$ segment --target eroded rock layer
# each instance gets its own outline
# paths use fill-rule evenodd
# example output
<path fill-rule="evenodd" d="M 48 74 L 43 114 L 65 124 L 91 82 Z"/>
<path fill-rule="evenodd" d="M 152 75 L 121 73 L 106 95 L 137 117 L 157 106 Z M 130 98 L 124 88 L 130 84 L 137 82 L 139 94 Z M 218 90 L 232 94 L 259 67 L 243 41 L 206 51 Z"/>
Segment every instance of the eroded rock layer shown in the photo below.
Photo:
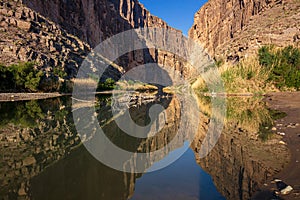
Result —
<path fill-rule="evenodd" d="M 195 15 L 195 20 L 193 25 L 189 32 L 189 36 L 203 45 L 212 56 L 216 57 L 231 58 L 235 56 L 243 57 L 247 54 L 253 54 L 260 46 L 273 44 L 277 46 L 298 45 L 300 29 L 299 24 L 299 13 L 300 5 L 299 1 L 293 0 L 288 0 L 284 1 L 280 0 L 233 0 L 227 1 L 211 0 L 201 8 Z"/>

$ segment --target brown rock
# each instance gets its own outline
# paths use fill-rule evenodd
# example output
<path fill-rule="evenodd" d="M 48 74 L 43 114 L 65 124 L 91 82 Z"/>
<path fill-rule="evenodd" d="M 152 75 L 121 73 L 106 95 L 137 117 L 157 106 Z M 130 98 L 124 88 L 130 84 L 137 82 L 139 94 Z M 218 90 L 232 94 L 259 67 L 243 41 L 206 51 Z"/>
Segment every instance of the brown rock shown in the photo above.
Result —
<path fill-rule="evenodd" d="M 31 23 L 26 21 L 20 20 L 17 21 L 17 26 L 21 29 L 26 30 L 24 31 L 29 31 L 30 27 L 31 27 Z"/>
<path fill-rule="evenodd" d="M 36 162 L 35 158 L 32 156 L 30 156 L 28 157 L 23 160 L 23 166 L 27 166 L 35 164 Z"/>
<path fill-rule="evenodd" d="M 231 0 L 227 1 L 215 0 L 209 0 L 195 15 L 195 20 L 193 25 L 189 32 L 189 36 L 203 45 L 213 57 L 221 57 L 226 58 L 230 55 L 234 56 L 236 55 L 243 56 L 247 54 L 256 53 L 258 48 L 264 45 L 274 44 L 275 45 L 281 47 L 289 45 L 295 45 L 297 38 L 296 34 L 298 34 L 300 29 L 299 20 L 300 18 L 299 13 L 300 11 L 299 2 L 291 0 L 288 0 L 284 2 L 275 0 L 268 1 L 262 0 L 251 0 L 247 1 L 243 0 Z M 284 7 L 287 11 L 282 11 Z"/>

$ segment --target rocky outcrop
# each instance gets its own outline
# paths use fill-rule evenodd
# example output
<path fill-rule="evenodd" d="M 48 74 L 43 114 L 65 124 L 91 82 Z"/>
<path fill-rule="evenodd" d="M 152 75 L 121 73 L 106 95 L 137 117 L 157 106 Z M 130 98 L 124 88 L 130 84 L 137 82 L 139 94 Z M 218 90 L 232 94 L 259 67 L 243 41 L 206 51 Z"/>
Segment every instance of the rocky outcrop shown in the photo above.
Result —
<path fill-rule="evenodd" d="M 195 15 L 195 22 L 189 32 L 189 36 L 193 39 L 199 41 L 207 50 L 212 56 L 226 59 L 238 56 L 243 57 L 248 53 L 250 54 L 255 52 L 262 45 L 274 44 L 278 46 L 285 46 L 290 44 L 297 45 L 298 37 L 300 32 L 299 21 L 299 1 L 291 0 L 281 1 L 283 0 L 272 0 L 268 1 L 264 0 L 233 0 L 227 1 L 211 0 L 201 8 Z"/>
<path fill-rule="evenodd" d="M 136 0 L 121 0 L 117 1 L 111 0 L 94 0 L 90 1 L 78 0 L 70 2 L 66 1 L 58 1 L 54 0 L 46 1 L 32 0 L 34 1 L 23 0 L 24 4 L 62 26 L 69 33 L 77 36 L 88 43 L 93 47 L 94 47 L 104 40 L 116 34 L 133 28 L 148 27 L 158 27 L 168 29 L 174 29 L 168 26 L 166 22 L 155 16 L 151 15 L 149 11 L 145 9 L 143 5 Z"/>
<path fill-rule="evenodd" d="M 1 64 L 9 65 L 21 62 L 33 61 L 41 68 L 45 71 L 51 71 L 53 67 L 64 69 L 68 74 L 71 77 L 75 75 L 80 64 L 90 50 L 90 46 L 79 39 L 75 36 L 69 34 L 59 26 L 32 10 L 24 6 L 18 1 L 2 1 L 0 4 L 1 9 L 0 10 L 0 56 Z"/>

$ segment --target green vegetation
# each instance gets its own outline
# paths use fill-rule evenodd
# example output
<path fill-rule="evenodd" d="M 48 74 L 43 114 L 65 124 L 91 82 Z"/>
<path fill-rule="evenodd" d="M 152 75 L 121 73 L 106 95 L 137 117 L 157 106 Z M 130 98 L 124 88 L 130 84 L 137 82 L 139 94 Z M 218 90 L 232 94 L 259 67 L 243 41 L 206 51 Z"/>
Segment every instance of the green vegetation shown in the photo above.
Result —
<path fill-rule="evenodd" d="M 272 138 L 275 132 L 271 130 L 274 125 L 274 121 L 282 118 L 286 116 L 286 113 L 276 110 L 269 109 L 262 100 L 261 98 L 247 98 L 233 97 L 227 99 L 227 119 L 230 123 L 230 121 L 236 122 L 238 126 L 250 133 L 258 133 L 258 137 L 263 141 L 267 141 L 267 140 Z"/>
<path fill-rule="evenodd" d="M 94 82 L 98 82 L 97 89 L 95 90 L 99 91 L 112 90 L 116 88 L 116 84 L 115 80 L 111 78 L 107 78 L 104 82 L 99 81 L 99 77 L 95 74 L 88 74 L 89 78 L 88 78 L 86 83 L 82 83 L 84 84 L 88 84 L 90 81 Z"/>
<path fill-rule="evenodd" d="M 269 70 L 261 66 L 258 61 L 257 57 L 252 57 L 244 59 L 235 65 L 228 63 L 225 64 L 221 67 L 219 69 L 221 73 L 221 76 L 224 82 L 225 86 L 227 92 L 238 93 L 259 93 L 266 90 L 269 90 L 271 84 L 268 84 L 267 81 L 269 77 Z"/>
<path fill-rule="evenodd" d="M 0 111 L 1 122 L 0 123 L 0 127 L 3 127 L 10 123 L 19 126 L 26 128 L 24 127 L 33 127 L 37 126 L 36 119 L 44 119 L 45 115 L 42 111 L 41 107 L 40 106 L 37 101 L 27 101 L 25 102 L 19 102 L 18 101 L 17 106 L 15 102 L 6 102 L 1 104 Z"/>
<path fill-rule="evenodd" d="M 267 108 L 269 117 L 272 120 L 268 120 L 261 124 L 259 130 L 259 138 L 265 141 L 271 138 L 274 133 L 272 130 L 272 128 L 274 125 L 274 120 L 277 120 L 285 117 L 287 114 L 283 112 L 276 110 L 268 109 Z"/>
<path fill-rule="evenodd" d="M 59 67 L 57 67 L 53 69 L 53 73 L 52 74 L 57 77 L 65 79 L 67 77 L 67 73 L 65 72 L 63 68 Z"/>
<path fill-rule="evenodd" d="M 272 46 L 266 46 L 259 49 L 259 63 L 265 68 L 270 71 L 268 82 L 269 81 L 273 82 L 279 89 L 292 88 L 297 89 L 295 90 L 300 90 L 300 49 L 290 46 L 286 47 L 282 49 L 276 49 Z"/>
<path fill-rule="evenodd" d="M 53 69 L 53 71 L 46 76 L 44 72 L 37 69 L 34 63 L 30 62 L 23 63 L 15 64 L 8 66 L 0 65 L 0 91 L 3 92 L 66 92 L 72 92 L 72 85 L 69 80 L 66 80 L 67 74 L 63 69 L 58 67 Z"/>
<path fill-rule="evenodd" d="M 36 92 L 38 89 L 39 85 L 42 75 L 43 77 L 43 72 L 42 72 L 38 70 L 34 67 L 34 63 L 28 62 L 30 63 L 21 63 L 17 65 L 12 65 L 7 67 L 3 65 L 0 65 L 0 76 L 1 80 L 0 85 L 0 90 L 3 91 L 17 91 Z"/>
<path fill-rule="evenodd" d="M 288 46 L 284 48 L 276 48 L 273 46 L 264 46 L 259 49 L 257 56 L 248 57 L 244 58 L 236 64 L 230 62 L 216 61 L 215 65 L 216 65 L 218 69 L 225 86 L 226 91 L 229 93 L 249 93 L 260 94 L 271 91 L 300 90 L 300 49 L 292 46 Z M 194 87 L 203 92 L 207 92 L 208 90 L 205 82 L 201 78 L 195 82 Z"/>
<path fill-rule="evenodd" d="M 72 102 L 70 98 L 60 97 L 62 98 L 57 98 L 41 100 L 22 101 L 14 102 L 2 102 L 0 105 L 0 126 L 1 128 L 5 127 L 9 124 L 13 124 L 16 126 L 23 128 L 34 128 L 39 126 L 42 120 L 43 121 L 49 120 L 48 124 L 49 123 L 53 123 L 53 126 L 56 126 L 56 121 L 60 121 L 63 122 L 66 118 L 68 121 L 72 119 L 71 112 L 71 106 Z"/>
<path fill-rule="evenodd" d="M 226 100 L 226 126 L 232 126 L 237 127 L 240 131 L 249 134 L 255 134 L 260 140 L 265 141 L 271 139 L 275 136 L 272 130 L 274 126 L 274 121 L 282 118 L 286 116 L 285 113 L 267 108 L 266 103 L 262 101 L 262 97 L 245 97 L 247 98 L 239 97 L 227 97 Z M 211 97 L 204 96 L 202 95 L 198 95 L 198 104 L 200 109 L 203 114 L 209 117 L 212 117 Z M 213 115 L 219 117 L 218 111 Z"/>
<path fill-rule="evenodd" d="M 102 84 L 100 81 L 98 84 L 97 91 L 109 90 L 113 90 L 116 86 L 116 85 L 115 81 L 111 78 L 107 78 L 104 83 L 103 81 Z"/>

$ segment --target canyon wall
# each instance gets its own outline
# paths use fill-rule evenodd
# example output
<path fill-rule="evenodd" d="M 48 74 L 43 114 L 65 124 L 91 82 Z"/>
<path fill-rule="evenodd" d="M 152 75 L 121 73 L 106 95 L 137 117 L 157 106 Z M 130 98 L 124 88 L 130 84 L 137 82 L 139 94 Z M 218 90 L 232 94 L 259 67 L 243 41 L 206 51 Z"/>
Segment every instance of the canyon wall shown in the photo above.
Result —
<path fill-rule="evenodd" d="M 46 73 L 52 70 L 53 67 L 64 69 L 71 77 L 75 75 L 80 64 L 90 50 L 90 47 L 87 43 L 83 42 L 75 36 L 69 34 L 59 26 L 39 14 L 31 9 L 23 5 L 18 1 L 1 1 L 0 4 L 0 56 L 1 64 L 7 65 L 14 64 L 21 62 L 33 61 L 37 64 L 39 68 L 43 69 Z"/>
<path fill-rule="evenodd" d="M 159 42 L 164 43 L 169 34 L 168 31 L 173 30 L 178 36 L 179 40 L 171 41 L 180 44 L 180 38 L 183 37 L 181 32 L 167 25 L 167 23 L 158 17 L 151 15 L 149 11 L 145 9 L 143 5 L 136 0 L 122 0 L 118 1 L 114 0 L 96 0 L 86 1 L 82 0 L 70 1 L 62 1 L 52 0 L 48 1 L 30 0 L 23 0 L 24 4 L 59 25 L 70 34 L 74 35 L 86 42 L 93 48 L 103 41 L 112 36 L 121 32 L 135 28 L 152 27 L 163 28 L 164 30 Z M 181 71 L 185 70 L 183 62 L 174 54 L 171 55 L 166 52 L 155 49 L 145 49 L 141 50 L 137 50 L 133 52 L 129 52 L 116 61 L 120 65 L 127 71 L 134 67 L 145 63 L 154 62 L 164 65 L 173 66 L 177 65 Z M 119 41 L 125 43 L 128 41 Z M 117 49 L 113 51 L 118 51 Z"/>
<path fill-rule="evenodd" d="M 300 30 L 299 23 L 299 2 L 294 0 L 288 0 L 284 1 L 280 0 L 231 0 L 227 1 L 215 0 L 209 0 L 195 15 L 194 24 L 189 32 L 189 36 L 203 45 L 207 50 L 211 56 L 216 57 L 230 58 L 235 57 L 244 57 L 247 53 L 251 54 L 257 51 L 257 49 L 263 45 L 275 44 L 276 46 L 297 45 L 299 41 Z"/>
<path fill-rule="evenodd" d="M 169 26 L 161 19 L 155 16 L 151 15 L 149 11 L 144 8 L 137 0 L 92 0 L 87 1 L 83 0 L 67 1 L 49 0 L 51 1 L 27 0 L 23 0 L 23 3 L 34 10 L 58 24 L 59 24 L 69 33 L 77 36 L 88 43 L 93 47 L 94 47 L 104 40 L 116 34 L 133 28 L 148 27 L 157 27 L 176 30 Z"/>
<path fill-rule="evenodd" d="M 161 19 L 152 15 L 136 0 L 121 1 L 109 0 L 98 0 L 86 1 L 82 0 L 70 1 L 60 1 L 56 0 L 44 1 L 15 0 L 15 1 L 6 0 L 0 3 L 0 35 L 2 39 L 0 42 L 0 58 L 2 64 L 7 65 L 30 61 L 35 62 L 39 68 L 46 72 L 51 72 L 55 68 L 64 69 L 70 78 L 75 77 L 79 67 L 89 52 L 101 42 L 114 35 L 133 28 L 150 27 L 163 28 L 164 30 L 161 36 L 157 41 L 163 44 L 169 39 L 169 31 L 175 33 L 177 39 L 171 41 L 177 46 L 182 46 L 181 39 L 183 36 L 181 32 L 169 26 Z M 184 61 L 176 55 L 165 51 L 161 49 L 149 48 L 140 50 L 136 50 L 119 57 L 115 63 L 121 66 L 127 71 L 136 66 L 147 63 L 158 63 L 164 66 L 172 67 L 185 75 L 191 74 Z M 119 69 L 110 69 L 109 73 L 115 80 L 122 73 Z M 113 53 L 118 54 L 119 49 L 115 49 Z M 120 41 L 121 46 L 128 41 Z"/>

